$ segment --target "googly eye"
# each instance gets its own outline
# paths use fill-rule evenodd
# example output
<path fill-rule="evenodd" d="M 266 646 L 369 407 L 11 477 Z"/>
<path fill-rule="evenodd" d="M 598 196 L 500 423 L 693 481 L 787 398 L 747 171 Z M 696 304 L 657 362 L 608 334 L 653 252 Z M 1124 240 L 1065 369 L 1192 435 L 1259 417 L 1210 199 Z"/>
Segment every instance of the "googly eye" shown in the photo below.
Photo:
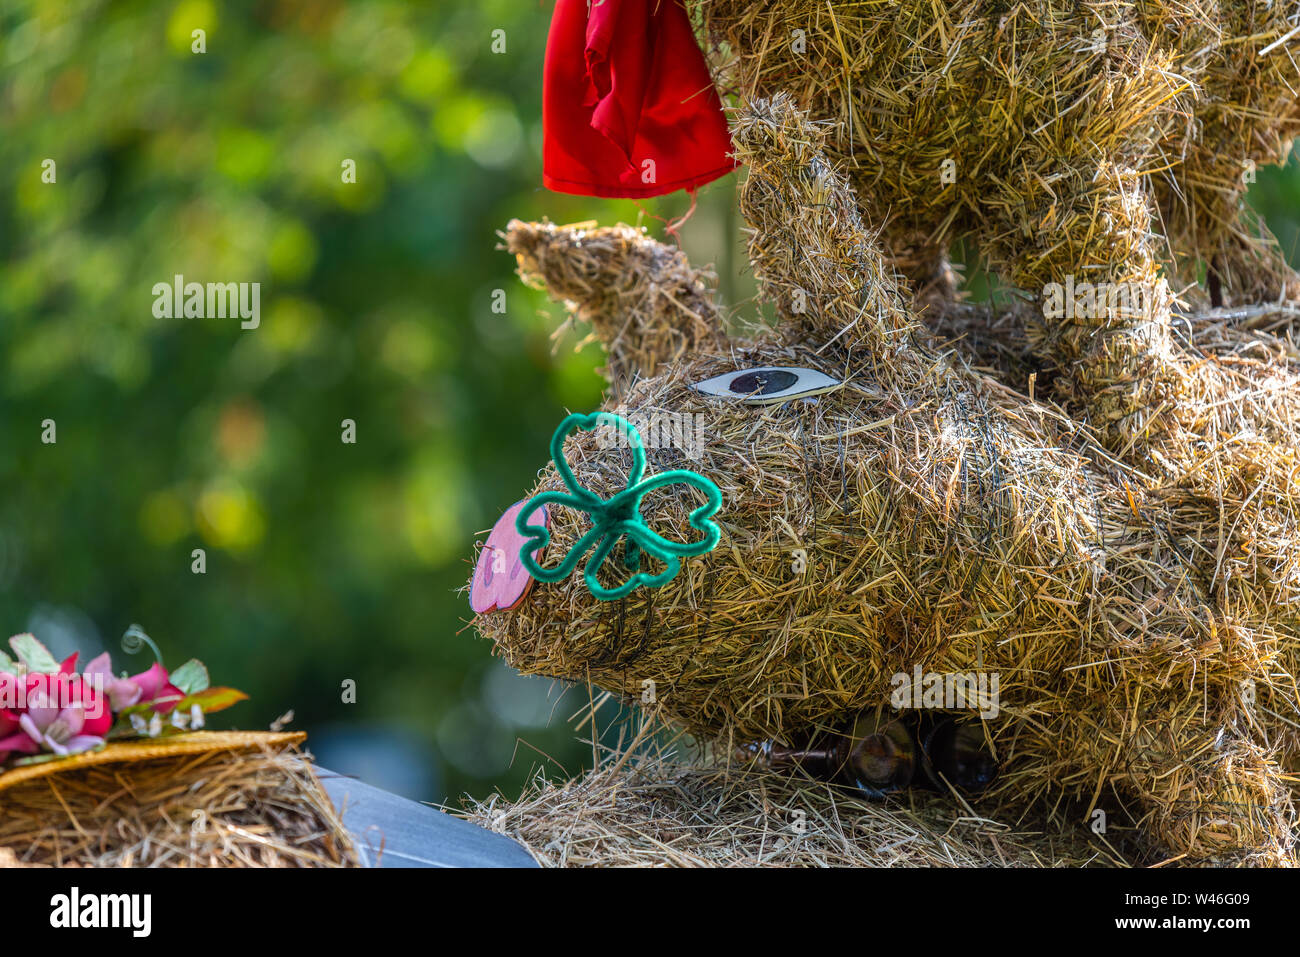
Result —
<path fill-rule="evenodd" d="M 692 389 L 705 395 L 738 400 L 745 404 L 764 405 L 824 394 L 836 390 L 843 385 L 842 381 L 815 370 L 796 367 L 766 367 L 727 373 L 690 385 Z"/>

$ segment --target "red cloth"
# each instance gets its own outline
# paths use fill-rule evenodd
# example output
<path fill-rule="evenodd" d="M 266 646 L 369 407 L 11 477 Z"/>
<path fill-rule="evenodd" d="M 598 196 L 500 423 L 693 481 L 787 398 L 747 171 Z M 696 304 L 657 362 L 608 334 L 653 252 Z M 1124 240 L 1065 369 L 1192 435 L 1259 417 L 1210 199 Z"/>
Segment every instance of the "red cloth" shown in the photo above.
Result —
<path fill-rule="evenodd" d="M 543 88 L 544 186 L 558 192 L 607 197 L 645 197 L 698 187 L 729 172 L 736 167 L 722 106 L 680 0 L 557 0 L 548 39 Z M 643 182 L 646 160 L 654 161 L 654 182 Z"/>

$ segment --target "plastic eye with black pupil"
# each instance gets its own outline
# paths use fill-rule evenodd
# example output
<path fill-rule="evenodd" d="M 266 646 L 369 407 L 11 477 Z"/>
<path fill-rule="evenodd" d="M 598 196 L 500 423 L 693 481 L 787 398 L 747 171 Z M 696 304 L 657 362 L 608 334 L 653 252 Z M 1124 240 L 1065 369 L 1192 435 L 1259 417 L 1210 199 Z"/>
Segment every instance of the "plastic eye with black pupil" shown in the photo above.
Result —
<path fill-rule="evenodd" d="M 731 381 L 729 388 L 732 393 L 739 395 L 768 395 L 785 390 L 799 380 L 796 374 L 783 370 L 772 370 L 768 371 L 750 372 L 741 374 Z"/>
<path fill-rule="evenodd" d="M 760 405 L 771 404 L 819 395 L 833 391 L 841 386 L 842 382 L 816 370 L 796 367 L 770 367 L 727 373 L 690 385 L 693 390 L 709 396 L 737 400 L 746 404 Z"/>

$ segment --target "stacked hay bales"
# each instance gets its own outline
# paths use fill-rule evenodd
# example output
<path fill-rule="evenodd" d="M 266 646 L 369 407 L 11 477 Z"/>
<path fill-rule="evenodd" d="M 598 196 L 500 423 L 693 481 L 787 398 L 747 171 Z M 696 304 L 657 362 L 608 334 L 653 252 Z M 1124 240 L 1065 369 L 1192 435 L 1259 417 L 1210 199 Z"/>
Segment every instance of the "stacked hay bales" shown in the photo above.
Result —
<path fill-rule="evenodd" d="M 722 544 L 661 589 L 640 589 L 619 602 L 595 602 L 579 579 L 536 587 L 519 608 L 476 619 L 512 665 L 529 672 L 587 681 L 634 699 L 651 685 L 663 716 L 729 746 L 766 737 L 794 743 L 812 731 L 836 728 L 857 712 L 886 707 L 898 674 L 998 674 L 1001 708 L 983 724 L 1004 773 L 979 805 L 1017 816 L 1037 807 L 1076 827 L 1099 805 L 1136 822 L 1163 853 L 1190 860 L 1288 861 L 1296 838 L 1288 762 L 1296 761 L 1297 632 L 1293 608 L 1297 511 L 1283 479 L 1295 471 L 1294 447 L 1240 435 L 1233 469 L 1220 473 L 1227 448 L 1201 445 L 1201 471 L 1167 480 L 1124 460 L 1060 408 L 973 370 L 960 350 L 936 344 L 917 322 L 825 141 L 835 128 L 811 122 L 785 97 L 743 110 L 734 128 L 748 170 L 739 202 L 752 230 L 750 257 L 761 286 L 783 314 L 777 333 L 694 354 L 645 374 L 619 401 L 638 412 L 700 415 L 706 440 L 699 460 L 671 447 L 648 450 L 651 471 L 693 467 L 723 491 Z M 844 379 L 844 388 L 809 403 L 761 407 L 703 398 L 689 384 L 723 373 L 770 366 L 804 366 Z M 571 438 L 566 454 L 582 485 L 606 497 L 624 488 L 630 457 L 587 433 Z M 1285 354 L 1236 352 L 1245 334 L 1232 333 L 1222 360 L 1247 364 L 1235 401 L 1256 401 L 1253 375 L 1277 375 L 1284 384 L 1283 408 L 1296 407 Z M 691 539 L 687 516 L 700 500 L 685 489 L 666 489 L 643 511 L 660 533 Z M 551 565 L 586 531 L 585 517 L 557 509 L 552 517 Z M 562 486 L 549 468 L 534 492 Z M 626 282 L 615 258 L 607 282 Z M 807 556 L 804 571 L 791 566 L 796 550 Z"/>
<path fill-rule="evenodd" d="M 0 866 L 189 867 L 332 867 L 359 866 L 353 843 L 306 757 L 296 749 L 306 735 L 299 733 L 204 732 L 181 735 L 169 740 L 113 743 L 103 750 L 61 760 L 12 769 L 0 775 Z"/>

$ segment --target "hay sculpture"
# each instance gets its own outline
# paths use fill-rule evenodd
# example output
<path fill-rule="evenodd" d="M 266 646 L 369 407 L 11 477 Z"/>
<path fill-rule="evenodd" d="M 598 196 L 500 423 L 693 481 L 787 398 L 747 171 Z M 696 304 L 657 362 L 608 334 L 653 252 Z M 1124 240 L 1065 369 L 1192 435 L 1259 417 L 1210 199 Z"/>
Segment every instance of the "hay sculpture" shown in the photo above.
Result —
<path fill-rule="evenodd" d="M 307 759 L 297 748 L 306 735 L 297 733 L 198 732 L 158 741 L 147 740 L 110 743 L 106 748 L 64 759 L 12 769 L 0 775 L 0 866 L 323 867 L 359 866 L 352 841 Z"/>
<path fill-rule="evenodd" d="M 693 467 L 722 489 L 721 544 L 660 589 L 639 589 L 618 602 L 597 602 L 577 575 L 557 584 L 538 584 L 517 608 L 477 617 L 475 624 L 520 671 L 591 682 L 634 701 L 652 686 L 660 714 L 726 749 L 765 738 L 793 743 L 865 711 L 886 709 L 898 674 L 998 674 L 1001 708 L 982 725 L 1003 772 L 975 808 L 1013 822 L 1039 808 L 1065 827 L 1084 827 L 1095 807 L 1142 829 L 1154 859 L 1282 864 L 1293 858 L 1300 717 L 1297 689 L 1297 543 L 1294 350 L 1284 340 L 1220 316 L 1196 322 L 1177 345 L 1219 376 L 1223 387 L 1199 405 L 1203 435 L 1161 470 L 1107 447 L 1111 434 L 1091 430 L 1050 401 L 1024 395 L 1025 382 L 978 372 L 966 347 L 940 343 L 918 321 L 828 144 L 835 127 L 811 121 L 785 96 L 743 109 L 733 131 L 748 170 L 740 195 L 755 275 L 782 315 L 777 330 L 707 348 L 613 385 L 610 408 L 701 418 L 705 440 L 698 459 L 673 446 L 648 449 L 650 472 Z M 619 315 L 673 317 L 644 299 L 598 319 L 600 295 L 584 298 L 568 281 L 575 256 L 593 288 L 625 287 L 626 248 L 657 245 L 632 231 L 511 224 L 505 237 L 530 283 L 558 281 L 558 296 L 589 315 L 596 329 L 620 328 Z M 719 374 L 772 366 L 802 366 L 843 380 L 843 387 L 811 402 L 758 406 L 704 397 L 689 386 Z M 608 496 L 624 487 L 631 455 L 586 431 L 571 437 L 564 452 L 582 485 Z M 695 288 L 708 277 L 665 253 L 641 252 L 639 288 Z M 676 487 L 642 509 L 657 531 L 690 541 L 687 517 L 701 497 Z M 586 529 L 582 515 L 556 508 L 546 564 L 554 564 Z M 984 327 L 986 354 L 1012 356 L 973 307 L 952 308 L 957 327 Z M 690 310 L 717 326 L 701 343 L 725 336 L 716 309 Z M 1282 310 L 1252 313 L 1260 326 L 1289 321 Z M 533 492 L 561 488 L 551 466 Z"/>
<path fill-rule="evenodd" d="M 1300 28 L 1300 3 L 1203 0 L 998 2 L 895 3 L 696 0 L 707 34 L 718 49 L 720 84 L 747 99 L 787 92 L 815 119 L 833 120 L 830 147 L 852 177 L 869 222 L 885 229 L 883 245 L 903 271 L 919 281 L 940 271 L 950 241 L 970 236 L 995 271 L 1011 285 L 1040 297 L 1047 286 L 1093 285 L 1116 295 L 1077 314 L 1040 318 L 1034 330 L 1037 354 L 1057 375 L 1056 386 L 1072 413 L 1095 425 L 1111 451 L 1172 476 L 1195 467 L 1195 442 L 1226 440 L 1244 424 L 1266 434 L 1277 431 L 1268 410 L 1231 402 L 1235 376 L 1179 347 L 1172 331 L 1172 296 L 1160 265 L 1179 263 L 1180 288 L 1193 287 L 1197 265 L 1209 264 L 1214 290 L 1228 289 L 1238 304 L 1300 289 L 1273 242 L 1242 220 L 1241 197 L 1256 166 L 1283 161 L 1300 129 L 1300 73 L 1293 57 Z M 1221 409 L 1230 424 L 1202 420 L 1207 404 Z"/>
<path fill-rule="evenodd" d="M 1240 303 L 1272 298 L 1295 276 L 1265 234 L 1242 217 L 1241 199 L 1257 166 L 1283 162 L 1300 130 L 1296 61 L 1300 6 L 1293 0 L 1165 0 L 1013 3 L 967 0 L 946 4 L 728 0 L 691 0 L 717 53 L 718 78 L 726 89 L 749 98 L 787 91 L 814 117 L 837 121 L 829 146 L 845 164 L 874 222 L 887 224 L 889 253 L 914 253 L 918 267 L 939 259 L 954 235 L 1030 237 L 1044 227 L 1086 241 L 1089 231 L 1068 229 L 1071 214 L 1095 228 L 1117 199 L 1107 168 L 1153 175 L 1156 220 L 1182 262 L 1212 263 Z M 1049 195 L 1058 215 L 1046 224 L 1033 215 Z M 1061 251 L 1021 249 L 1019 259 L 1037 252 L 1073 268 Z M 950 159 L 954 176 L 941 175 Z"/>

